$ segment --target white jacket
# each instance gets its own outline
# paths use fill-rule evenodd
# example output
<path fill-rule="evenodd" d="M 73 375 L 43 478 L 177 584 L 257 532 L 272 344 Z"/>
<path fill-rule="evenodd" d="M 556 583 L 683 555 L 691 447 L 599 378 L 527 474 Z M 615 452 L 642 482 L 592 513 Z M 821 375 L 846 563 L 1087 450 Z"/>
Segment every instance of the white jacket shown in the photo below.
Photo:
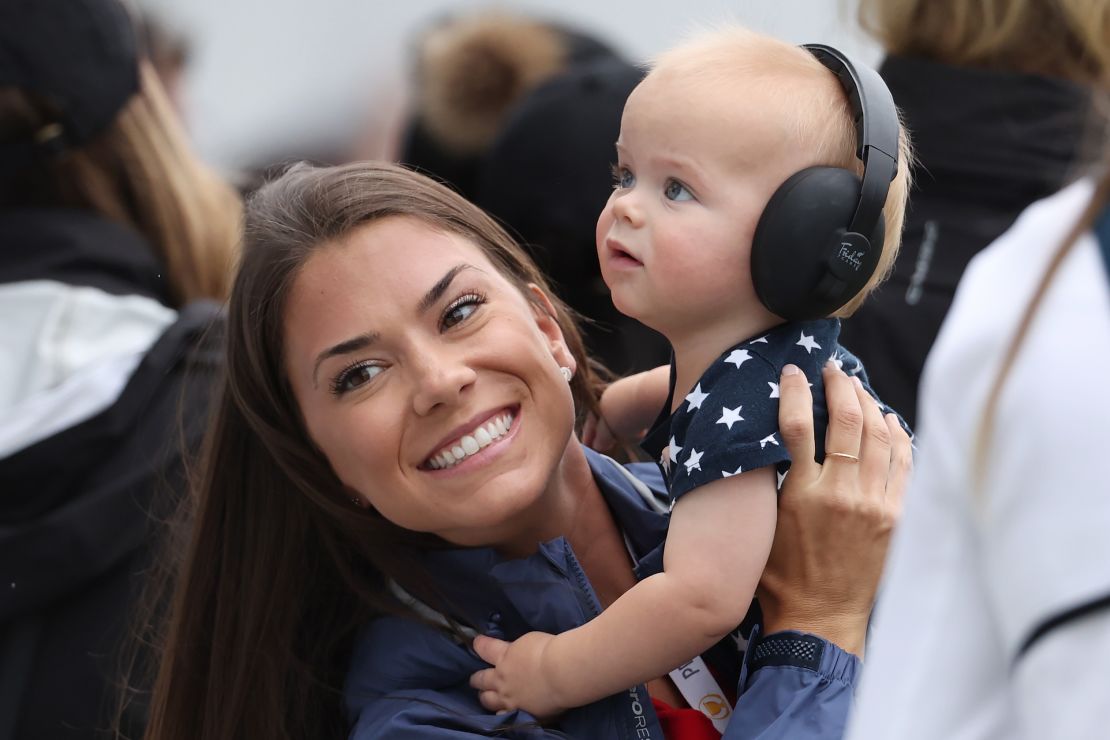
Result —
<path fill-rule="evenodd" d="M 922 386 L 918 464 L 902 523 L 893 544 L 865 664 L 859 703 L 848 734 L 852 739 L 1110 738 L 1110 412 L 1110 284 L 1094 233 L 1084 234 L 1068 255 L 1045 296 L 1002 393 L 986 458 L 983 488 L 975 492 L 977 440 L 986 400 L 1020 319 L 1048 263 L 1092 196 L 1092 182 L 1080 182 L 1029 208 L 1006 234 L 972 262 L 927 364 Z"/>

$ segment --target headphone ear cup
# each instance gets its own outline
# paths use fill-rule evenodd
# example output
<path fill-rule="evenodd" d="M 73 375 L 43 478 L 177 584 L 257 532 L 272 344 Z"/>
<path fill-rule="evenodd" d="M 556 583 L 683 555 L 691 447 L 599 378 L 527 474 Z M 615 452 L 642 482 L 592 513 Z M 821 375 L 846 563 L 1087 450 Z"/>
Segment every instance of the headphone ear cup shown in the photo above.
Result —
<path fill-rule="evenodd" d="M 801 170 L 786 180 L 769 199 L 754 233 L 751 255 L 752 280 L 758 297 L 767 309 L 786 320 L 807 320 L 829 316 L 862 288 L 870 274 L 842 302 L 825 296 L 816 289 L 826 275 L 830 251 L 851 220 L 859 202 L 861 181 L 856 174 L 844 168 L 819 166 Z"/>

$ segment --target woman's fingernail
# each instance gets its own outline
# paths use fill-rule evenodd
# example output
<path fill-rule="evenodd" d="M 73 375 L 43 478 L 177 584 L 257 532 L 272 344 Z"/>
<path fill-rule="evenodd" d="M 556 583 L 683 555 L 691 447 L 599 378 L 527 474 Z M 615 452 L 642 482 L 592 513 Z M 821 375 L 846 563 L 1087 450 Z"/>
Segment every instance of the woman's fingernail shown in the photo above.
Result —
<path fill-rule="evenodd" d="M 788 364 L 783 367 L 782 372 L 782 376 L 789 376 L 794 375 L 800 373 L 800 369 L 796 366 L 792 364 Z"/>

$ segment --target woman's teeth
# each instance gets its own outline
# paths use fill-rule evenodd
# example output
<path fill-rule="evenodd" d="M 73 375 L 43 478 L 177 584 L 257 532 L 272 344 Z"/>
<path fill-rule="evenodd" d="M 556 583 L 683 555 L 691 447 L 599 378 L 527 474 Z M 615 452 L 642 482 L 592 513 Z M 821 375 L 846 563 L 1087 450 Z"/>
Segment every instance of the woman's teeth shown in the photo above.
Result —
<path fill-rule="evenodd" d="M 508 432 L 513 420 L 513 415 L 509 413 L 504 413 L 479 426 L 467 435 L 462 436 L 459 440 L 435 454 L 427 462 L 428 467 L 434 470 L 440 470 L 452 467 L 463 460 L 475 454 Z"/>

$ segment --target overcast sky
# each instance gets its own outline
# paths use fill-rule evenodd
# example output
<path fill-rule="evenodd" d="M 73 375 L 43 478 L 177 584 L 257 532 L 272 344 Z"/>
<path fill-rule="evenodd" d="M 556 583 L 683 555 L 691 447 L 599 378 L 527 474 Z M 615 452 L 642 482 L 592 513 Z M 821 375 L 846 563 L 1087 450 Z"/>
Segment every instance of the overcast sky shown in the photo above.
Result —
<path fill-rule="evenodd" d="M 731 19 L 795 43 L 817 41 L 834 44 L 870 63 L 878 61 L 878 48 L 856 29 L 852 0 L 575 0 L 520 0 L 493 4 L 463 0 L 138 0 L 140 4 L 186 33 L 194 50 L 186 89 L 187 123 L 202 156 L 221 167 L 240 166 L 306 141 L 348 136 L 371 110 L 385 110 L 403 91 L 405 43 L 416 30 L 441 13 L 493 7 L 527 12 L 589 30 L 637 61 L 668 47 L 699 24 Z"/>

